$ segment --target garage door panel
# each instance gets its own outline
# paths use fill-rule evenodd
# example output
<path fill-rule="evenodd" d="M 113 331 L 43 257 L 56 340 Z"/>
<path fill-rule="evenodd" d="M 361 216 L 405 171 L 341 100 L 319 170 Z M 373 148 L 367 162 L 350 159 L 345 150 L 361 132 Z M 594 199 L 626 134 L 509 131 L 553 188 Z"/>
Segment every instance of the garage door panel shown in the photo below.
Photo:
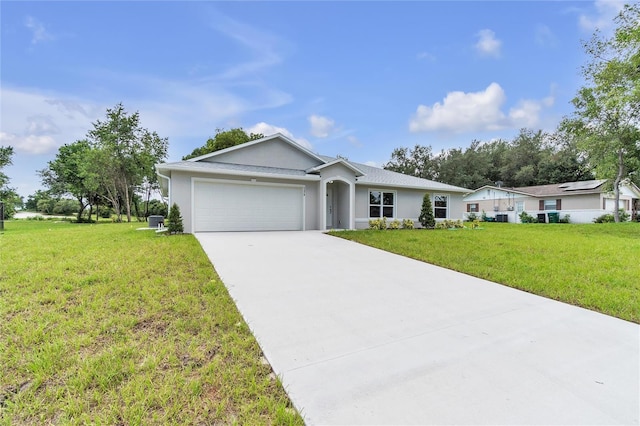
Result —
<path fill-rule="evenodd" d="M 271 230 L 303 230 L 303 187 L 293 186 L 263 185 L 195 181 L 194 186 L 194 219 L 196 232 L 211 231 L 248 231 Z"/>

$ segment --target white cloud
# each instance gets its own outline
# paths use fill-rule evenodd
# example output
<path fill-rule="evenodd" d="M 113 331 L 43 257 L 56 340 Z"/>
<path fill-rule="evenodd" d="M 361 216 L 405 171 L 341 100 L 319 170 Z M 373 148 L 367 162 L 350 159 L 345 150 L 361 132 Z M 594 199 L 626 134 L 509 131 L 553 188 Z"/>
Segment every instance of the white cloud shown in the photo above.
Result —
<path fill-rule="evenodd" d="M 348 135 L 346 138 L 348 142 L 352 145 L 356 147 L 362 147 L 363 145 L 358 138 L 352 135 Z"/>
<path fill-rule="evenodd" d="M 283 51 L 289 50 L 289 43 L 273 34 L 258 29 L 254 26 L 243 23 L 229 17 L 218 12 L 212 15 L 212 25 L 214 29 L 232 39 L 250 53 L 250 59 L 242 63 L 230 67 L 218 77 L 233 79 L 240 77 L 247 76 L 251 77 L 261 70 L 277 65 L 283 62 Z"/>
<path fill-rule="evenodd" d="M 323 116 L 315 115 L 311 115 L 308 119 L 311 126 L 310 133 L 314 136 L 321 138 L 326 138 L 334 130 L 335 126 L 335 122 L 331 119 Z"/>
<path fill-rule="evenodd" d="M 36 155 L 55 152 L 61 145 L 72 142 L 83 137 L 90 128 L 91 124 L 103 110 L 96 105 L 67 96 L 54 93 L 45 93 L 27 89 L 9 88 L 3 85 L 0 89 L 1 131 L 3 135 L 3 143 L 13 145 L 16 150 L 29 155 Z M 80 113 L 77 108 L 81 108 L 85 113 Z M 76 110 L 69 107 L 76 104 Z"/>
<path fill-rule="evenodd" d="M 540 46 L 555 46 L 557 43 L 557 38 L 554 34 L 549 27 L 543 24 L 539 24 L 535 30 L 535 42 Z"/>
<path fill-rule="evenodd" d="M 13 134 L 8 134 L 0 131 L 0 145 L 5 146 L 10 146 L 14 147 L 16 151 L 34 155 L 45 154 L 55 151 L 59 146 L 55 139 L 48 135 L 24 135 L 20 136 Z"/>
<path fill-rule="evenodd" d="M 597 29 L 604 31 L 611 29 L 614 25 L 614 19 L 623 8 L 625 3 L 623 0 L 596 0 L 594 3 L 595 9 L 595 13 L 588 15 L 584 13 L 579 15 L 579 25 L 584 31 L 591 32 Z"/>
<path fill-rule="evenodd" d="M 417 59 L 421 60 L 425 60 L 431 62 L 432 62 L 436 61 L 436 57 L 432 54 L 428 52 L 422 51 L 424 52 L 421 52 L 416 55 Z"/>
<path fill-rule="evenodd" d="M 294 136 L 289 130 L 285 128 L 272 125 L 265 122 L 259 122 L 254 125 L 244 129 L 247 133 L 253 133 L 257 134 L 260 133 L 265 136 L 269 136 L 274 134 L 279 133 L 293 140 L 308 149 L 312 150 L 312 144 L 307 140 L 303 138 L 299 138 Z"/>
<path fill-rule="evenodd" d="M 61 133 L 59 127 L 54 123 L 53 118 L 49 115 L 36 115 L 34 116 L 27 117 L 27 124 L 26 133 L 36 135 L 57 134 Z"/>
<path fill-rule="evenodd" d="M 25 26 L 31 31 L 32 35 L 31 43 L 35 45 L 40 42 L 46 41 L 53 40 L 53 35 L 49 33 L 41 22 L 31 16 L 27 16 L 25 20 Z"/>
<path fill-rule="evenodd" d="M 500 51 L 502 43 L 500 40 L 495 37 L 494 31 L 487 29 L 483 29 L 476 34 L 479 40 L 474 46 L 477 51 L 480 55 L 485 56 L 499 57 L 501 52 Z"/>
<path fill-rule="evenodd" d="M 506 114 L 502 111 L 502 107 L 506 100 L 506 95 L 500 85 L 493 82 L 484 91 L 466 93 L 458 91 L 448 93 L 442 102 L 437 102 L 432 106 L 419 105 L 416 112 L 410 120 L 409 126 L 410 132 L 438 131 L 456 133 L 487 131 L 494 131 L 506 128 L 530 127 L 538 124 L 540 115 L 544 108 L 552 106 L 555 98 L 551 95 L 541 100 L 521 100 Z"/>
<path fill-rule="evenodd" d="M 431 107 L 419 104 L 415 115 L 410 120 L 410 131 L 415 132 L 442 130 L 457 132 L 484 130 L 495 130 L 501 128 L 505 117 L 500 108 L 506 98 L 503 90 L 498 83 L 491 83 L 484 91 L 467 93 L 457 91 L 448 93 L 442 103 L 437 102 Z"/>

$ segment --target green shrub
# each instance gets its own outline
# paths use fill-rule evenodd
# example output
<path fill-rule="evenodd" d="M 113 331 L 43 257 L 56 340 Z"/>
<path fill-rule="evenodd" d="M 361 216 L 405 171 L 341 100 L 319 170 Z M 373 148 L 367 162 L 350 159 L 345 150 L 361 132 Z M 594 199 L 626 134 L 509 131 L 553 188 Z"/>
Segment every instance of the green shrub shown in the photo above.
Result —
<path fill-rule="evenodd" d="M 167 217 L 167 205 L 163 202 L 159 200 L 155 199 L 153 199 L 149 201 L 148 208 L 148 215 L 160 215 L 164 217 Z"/>
<path fill-rule="evenodd" d="M 530 215 L 525 211 L 522 211 L 519 216 L 521 223 L 536 223 L 537 221 L 537 219 Z"/>
<path fill-rule="evenodd" d="M 414 224 L 413 220 L 409 219 L 403 219 L 402 224 L 402 228 L 405 229 L 414 229 Z"/>
<path fill-rule="evenodd" d="M 374 230 L 379 230 L 380 228 L 380 220 L 378 219 L 370 219 L 369 222 L 369 229 Z"/>
<path fill-rule="evenodd" d="M 398 219 L 394 219 L 394 220 L 390 222 L 389 229 L 394 230 L 396 230 L 400 228 L 401 223 Z"/>
<path fill-rule="evenodd" d="M 613 214 L 611 213 L 607 213 L 598 217 L 593 220 L 594 223 L 613 223 L 615 222 L 615 218 Z M 630 216 L 629 214 L 622 209 L 620 209 L 619 212 L 620 222 L 625 222 L 629 220 Z"/>
<path fill-rule="evenodd" d="M 435 227 L 437 229 L 460 229 L 464 228 L 464 223 L 460 220 L 452 220 L 446 219 L 442 221 L 437 223 Z"/>
<path fill-rule="evenodd" d="M 472 222 L 478 219 L 478 217 L 476 213 L 474 212 L 470 212 L 466 214 L 467 218 L 468 221 Z"/>
<path fill-rule="evenodd" d="M 419 218 L 420 222 L 424 228 L 434 228 L 435 224 L 435 220 L 430 195 L 429 193 L 426 193 L 423 198 L 423 201 L 421 211 Z"/>
<path fill-rule="evenodd" d="M 570 223 L 570 216 L 569 214 L 565 214 L 562 218 L 559 219 L 559 223 Z"/>
<path fill-rule="evenodd" d="M 169 212 L 168 219 L 167 231 L 171 234 L 181 233 L 184 232 L 183 227 L 183 221 L 181 215 L 180 210 L 177 204 L 173 203 Z"/>

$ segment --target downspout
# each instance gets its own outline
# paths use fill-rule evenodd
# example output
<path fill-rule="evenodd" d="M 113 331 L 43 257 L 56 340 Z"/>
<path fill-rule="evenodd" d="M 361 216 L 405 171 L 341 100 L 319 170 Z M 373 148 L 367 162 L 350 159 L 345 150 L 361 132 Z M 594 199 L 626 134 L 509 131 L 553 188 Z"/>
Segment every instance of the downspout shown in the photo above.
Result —
<path fill-rule="evenodd" d="M 171 178 L 162 174 L 158 172 L 157 173 L 158 176 L 167 180 L 168 203 L 167 210 L 171 207 Z"/>

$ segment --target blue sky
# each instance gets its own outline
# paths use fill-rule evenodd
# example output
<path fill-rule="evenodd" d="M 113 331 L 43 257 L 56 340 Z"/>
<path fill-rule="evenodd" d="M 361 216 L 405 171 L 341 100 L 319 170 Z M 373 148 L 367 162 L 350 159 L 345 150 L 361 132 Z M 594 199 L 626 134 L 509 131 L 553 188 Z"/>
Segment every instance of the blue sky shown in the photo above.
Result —
<path fill-rule="evenodd" d="M 242 127 L 249 131 L 269 134 L 279 131 L 322 155 L 343 155 L 354 161 L 376 165 L 387 163 L 394 147 L 430 144 L 434 150 L 468 146 L 473 139 L 513 138 L 521 127 L 553 131 L 560 119 L 572 111 L 570 101 L 583 81 L 579 72 L 586 59 L 580 43 L 590 38 L 595 28 L 610 32 L 623 1 L 470 2 L 150 2 L 58 2 L 1 1 L 0 145 L 15 147 L 14 165 L 6 169 L 12 184 L 24 198 L 41 187 L 36 171 L 45 167 L 61 145 L 83 138 L 95 120 L 104 118 L 106 110 L 121 101 L 129 112 L 139 111 L 143 126 L 169 139 L 169 161 L 176 161 L 202 144 L 220 128 Z"/>

